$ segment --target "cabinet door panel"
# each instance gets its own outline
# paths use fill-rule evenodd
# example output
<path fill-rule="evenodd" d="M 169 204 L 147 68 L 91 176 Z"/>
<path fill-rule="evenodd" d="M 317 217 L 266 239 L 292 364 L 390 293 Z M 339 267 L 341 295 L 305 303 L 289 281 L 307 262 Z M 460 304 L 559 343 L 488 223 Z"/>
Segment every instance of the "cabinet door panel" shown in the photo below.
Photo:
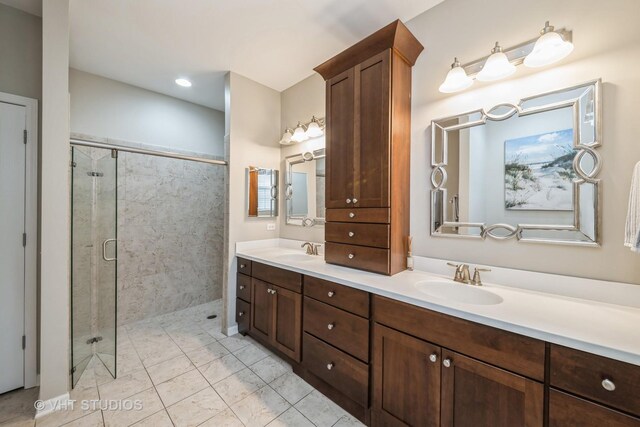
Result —
<path fill-rule="evenodd" d="M 374 323 L 373 332 L 374 339 L 373 350 L 373 403 L 374 417 L 376 425 L 405 425 L 426 427 L 438 425 L 440 418 L 440 378 L 441 374 L 440 355 L 440 347 Z M 436 362 L 430 360 L 430 355 L 435 355 Z"/>
<path fill-rule="evenodd" d="M 237 297 L 236 302 L 236 321 L 238 324 L 238 329 L 239 333 L 245 335 L 250 327 L 251 305 L 245 301 Z"/>
<path fill-rule="evenodd" d="M 347 199 L 351 200 L 354 196 L 354 113 L 354 70 L 350 69 L 326 82 L 326 88 L 327 93 L 326 116 L 326 208 L 338 208 L 351 207 L 353 204 L 347 203 Z"/>
<path fill-rule="evenodd" d="M 390 49 L 365 61 L 356 67 L 356 128 L 354 165 L 356 173 L 355 180 L 355 192 L 357 200 L 356 207 L 390 207 L 389 193 L 390 181 L 389 177 L 390 147 Z"/>
<path fill-rule="evenodd" d="M 301 359 L 302 307 L 302 295 L 284 288 L 273 286 L 275 293 L 273 296 L 274 302 L 273 313 L 274 319 L 273 334 L 273 338 L 276 347 L 283 353 L 299 363 Z"/>
<path fill-rule="evenodd" d="M 640 427 L 640 419 L 633 417 L 624 414 L 594 403 L 551 389 L 550 391 L 549 414 L 549 427 L 571 427 L 575 426 L 586 427 Z"/>
<path fill-rule="evenodd" d="M 461 427 L 511 427 L 515 426 L 538 427 L 543 426 L 543 384 L 525 378 L 450 351 L 443 350 L 443 362 L 448 359 L 451 366 L 442 365 L 442 415 L 441 426 L 446 427 L 452 426 Z"/>
<path fill-rule="evenodd" d="M 271 337 L 273 324 L 273 298 L 270 292 L 275 286 L 257 279 L 253 278 L 251 289 L 252 294 L 251 315 L 251 323 L 250 332 L 267 342 Z"/>

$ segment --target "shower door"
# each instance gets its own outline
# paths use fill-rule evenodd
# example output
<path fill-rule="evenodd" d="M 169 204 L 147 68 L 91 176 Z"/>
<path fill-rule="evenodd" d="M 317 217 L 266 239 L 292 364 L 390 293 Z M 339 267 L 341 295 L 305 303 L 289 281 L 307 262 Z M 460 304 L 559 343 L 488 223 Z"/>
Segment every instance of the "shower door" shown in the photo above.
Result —
<path fill-rule="evenodd" d="M 116 284 L 117 256 L 116 252 L 117 198 L 117 152 L 104 149 L 81 147 L 72 147 L 72 188 L 71 259 L 72 317 L 71 321 L 72 335 L 72 378 L 74 387 L 93 357 L 94 363 L 102 363 L 114 378 L 116 374 Z"/>

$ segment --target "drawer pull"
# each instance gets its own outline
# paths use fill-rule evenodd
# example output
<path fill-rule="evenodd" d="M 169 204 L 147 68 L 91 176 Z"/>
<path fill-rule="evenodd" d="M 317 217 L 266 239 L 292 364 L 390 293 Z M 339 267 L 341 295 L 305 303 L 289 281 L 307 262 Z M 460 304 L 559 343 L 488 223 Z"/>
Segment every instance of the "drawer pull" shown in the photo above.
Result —
<path fill-rule="evenodd" d="M 349 255 L 348 253 L 348 258 L 351 259 L 352 259 L 356 256 L 354 254 L 350 253 Z"/>
<path fill-rule="evenodd" d="M 244 264 L 240 264 L 240 268 L 242 269 L 246 268 L 246 265 Z"/>
<path fill-rule="evenodd" d="M 346 201 L 347 204 L 349 204 L 353 201 L 351 199 L 347 198 Z"/>
<path fill-rule="evenodd" d="M 435 363 L 437 360 L 437 355 L 438 354 L 434 353 L 429 356 L 429 358 L 430 362 Z"/>
<path fill-rule="evenodd" d="M 336 326 L 333 323 L 329 323 L 327 326 L 328 331 L 329 330 L 331 330 Z"/>
<path fill-rule="evenodd" d="M 353 198 L 352 202 L 354 203 L 354 204 L 358 202 L 358 199 L 357 198 Z"/>
<path fill-rule="evenodd" d="M 350 231 L 348 234 L 349 237 L 353 237 L 355 234 L 355 233 Z"/>
<path fill-rule="evenodd" d="M 328 364 L 327 365 L 327 370 L 332 370 L 334 366 L 334 363 L 332 362 Z"/>
<path fill-rule="evenodd" d="M 238 313 L 238 317 L 242 317 L 244 315 L 244 311 L 243 313 L 242 311 Z"/>
<path fill-rule="evenodd" d="M 275 290 L 271 289 L 267 289 L 267 292 L 273 295 L 274 295 L 278 292 Z"/>
<path fill-rule="evenodd" d="M 240 290 L 244 290 L 245 288 L 245 286 L 244 285 L 240 285 L 239 288 Z"/>
<path fill-rule="evenodd" d="M 604 379 L 601 384 L 602 384 L 603 388 L 608 391 L 614 391 L 616 388 L 615 383 L 609 379 Z"/>
<path fill-rule="evenodd" d="M 355 217 L 355 213 L 354 212 L 350 212 L 349 215 L 350 218 L 354 218 Z"/>
<path fill-rule="evenodd" d="M 334 291 L 329 291 L 327 295 L 328 295 L 329 298 L 333 297 L 335 295 Z"/>
<path fill-rule="evenodd" d="M 447 368 L 449 368 L 451 365 L 451 359 L 449 358 L 445 358 L 443 361 L 443 365 Z"/>

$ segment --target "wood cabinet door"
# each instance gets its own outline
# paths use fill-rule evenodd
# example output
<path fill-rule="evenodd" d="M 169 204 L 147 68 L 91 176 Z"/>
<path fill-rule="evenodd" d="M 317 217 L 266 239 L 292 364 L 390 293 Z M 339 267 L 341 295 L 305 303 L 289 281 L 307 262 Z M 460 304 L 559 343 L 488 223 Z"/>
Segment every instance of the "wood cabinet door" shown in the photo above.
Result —
<path fill-rule="evenodd" d="M 440 348 L 434 345 L 378 324 L 373 325 L 373 424 L 377 426 L 407 426 L 425 427 L 438 426 L 440 419 L 440 393 L 441 379 Z"/>
<path fill-rule="evenodd" d="M 353 68 L 340 74 L 326 82 L 326 199 L 325 204 L 327 208 L 344 208 L 354 206 L 351 202 L 354 197 L 354 119 L 355 112 L 354 105 L 355 77 Z"/>
<path fill-rule="evenodd" d="M 302 295 L 281 287 L 273 286 L 275 292 L 272 296 L 273 302 L 273 332 L 272 339 L 277 349 L 299 363 L 301 359 L 302 312 Z"/>
<path fill-rule="evenodd" d="M 516 426 L 543 427 L 543 384 L 520 376 L 448 350 L 442 350 L 442 364 L 441 426 L 446 427 L 512 427 Z"/>
<path fill-rule="evenodd" d="M 272 334 L 273 320 L 273 298 L 272 291 L 275 286 L 257 279 L 253 278 L 251 289 L 251 321 L 250 332 L 258 338 L 269 342 Z"/>
<path fill-rule="evenodd" d="M 387 50 L 370 58 L 355 67 L 356 79 L 355 95 L 356 111 L 354 158 L 356 207 L 390 207 L 390 122 L 391 62 L 390 58 L 391 50 Z"/>
<path fill-rule="evenodd" d="M 575 426 L 586 427 L 640 427 L 640 418 L 633 417 L 586 400 L 552 389 L 551 388 L 549 402 L 549 427 L 571 427 Z"/>

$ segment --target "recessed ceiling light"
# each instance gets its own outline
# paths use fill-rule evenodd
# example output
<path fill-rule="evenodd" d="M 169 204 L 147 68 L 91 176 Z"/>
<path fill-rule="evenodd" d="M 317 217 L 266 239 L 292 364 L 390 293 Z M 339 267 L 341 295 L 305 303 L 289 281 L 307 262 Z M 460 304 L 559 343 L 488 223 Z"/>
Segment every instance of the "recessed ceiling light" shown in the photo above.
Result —
<path fill-rule="evenodd" d="M 183 87 L 191 87 L 192 85 L 192 83 L 188 80 L 184 78 L 179 78 L 175 80 L 175 83 Z"/>

